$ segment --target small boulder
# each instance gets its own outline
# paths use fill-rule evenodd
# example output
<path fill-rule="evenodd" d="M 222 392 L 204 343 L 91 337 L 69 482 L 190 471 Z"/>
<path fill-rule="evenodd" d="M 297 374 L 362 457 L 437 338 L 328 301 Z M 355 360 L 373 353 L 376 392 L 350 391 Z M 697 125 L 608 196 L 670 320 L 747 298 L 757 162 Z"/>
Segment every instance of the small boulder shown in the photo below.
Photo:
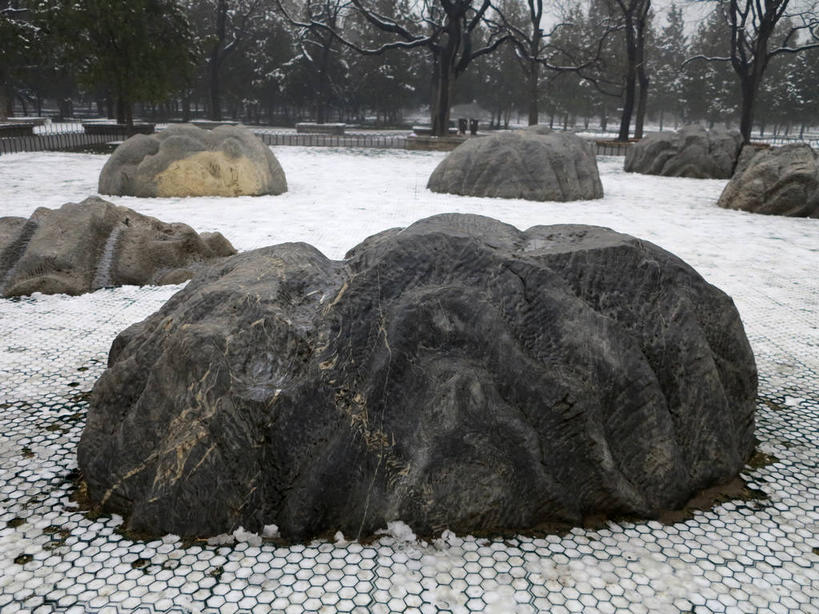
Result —
<path fill-rule="evenodd" d="M 570 133 L 546 132 L 539 126 L 538 129 L 496 134 L 467 140 L 444 158 L 430 176 L 427 187 L 434 192 L 486 197 L 515 198 L 538 201 L 570 201 L 602 198 L 603 194 L 593 146 L 586 141 Z"/>
<path fill-rule="evenodd" d="M 729 179 L 733 174 L 742 145 L 742 138 L 739 132 L 735 130 L 716 129 L 709 131 L 698 125 L 684 127 L 676 132 L 662 132 L 650 134 L 627 149 L 624 168 L 627 172 L 674 177 Z"/>
<path fill-rule="evenodd" d="M 209 260 L 235 254 L 233 247 L 220 233 L 197 233 L 187 225 L 179 223 L 168 224 L 93 196 L 78 204 L 69 202 L 58 209 L 37 208 L 29 219 L 14 217 L 0 218 L 0 295 L 7 297 L 26 295 L 36 292 L 50 294 L 61 293 L 76 295 L 109 286 L 180 283 L 191 277 L 196 267 Z"/>
<path fill-rule="evenodd" d="M 132 136 L 115 150 L 101 171 L 98 190 L 102 194 L 148 197 L 276 195 L 287 191 L 285 175 L 272 151 L 255 135 L 247 129 L 236 126 L 220 126 L 212 130 L 204 130 L 191 125 L 174 125 L 156 134 Z"/>
<path fill-rule="evenodd" d="M 717 204 L 724 208 L 735 209 L 764 214 L 819 218 L 819 155 L 808 144 L 795 144 L 756 152 L 734 176 L 724 189 Z"/>
<path fill-rule="evenodd" d="M 419 534 L 532 529 L 554 522 L 581 523 L 585 516 L 611 514 L 650 516 L 682 506 L 698 490 L 733 479 L 753 450 L 756 365 L 738 314 L 730 298 L 673 255 L 649 243 L 603 228 L 588 226 L 540 226 L 524 231 L 482 216 L 446 214 L 373 235 L 336 262 L 304 243 L 283 244 L 240 254 L 208 267 L 153 315 L 118 335 L 110 350 L 108 368 L 95 385 L 77 457 L 93 503 L 127 518 L 127 527 L 141 533 L 204 536 L 276 524 L 284 538 L 302 540 L 335 532 L 362 538 L 400 518 Z"/>

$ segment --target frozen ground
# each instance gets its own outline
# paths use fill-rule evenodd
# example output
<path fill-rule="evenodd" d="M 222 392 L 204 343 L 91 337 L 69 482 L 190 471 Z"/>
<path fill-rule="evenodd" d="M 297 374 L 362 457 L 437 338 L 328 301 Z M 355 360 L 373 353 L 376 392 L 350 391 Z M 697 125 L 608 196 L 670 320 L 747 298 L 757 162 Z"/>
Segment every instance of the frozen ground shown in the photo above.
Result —
<path fill-rule="evenodd" d="M 198 230 L 220 230 L 240 251 L 284 241 L 307 241 L 336 259 L 369 234 L 443 211 L 480 213 L 525 228 L 536 224 L 581 223 L 603 225 L 653 241 L 683 258 L 735 299 L 756 354 L 760 375 L 758 430 L 762 450 L 775 458 L 771 465 L 745 471 L 744 477 L 768 495 L 767 501 L 729 501 L 678 524 L 613 523 L 603 530 L 576 530 L 568 535 L 491 541 L 448 535 L 430 544 L 414 542 L 400 526 L 376 544 L 322 543 L 286 548 L 246 538 L 233 546 L 184 545 L 172 537 L 153 542 L 133 542 L 116 533 L 117 518 L 90 519 L 73 509 L 67 495 L 86 406 L 85 394 L 103 369 L 109 345 L 119 331 L 156 310 L 179 287 L 107 289 L 77 298 L 37 296 L 17 301 L 0 300 L 0 611 L 163 611 L 552 612 L 819 612 L 819 221 L 728 212 L 714 206 L 724 181 L 669 179 L 623 174 L 621 158 L 599 158 L 606 196 L 603 200 L 564 204 L 486 199 L 431 194 L 423 186 L 442 153 L 285 148 L 275 150 L 288 176 L 290 191 L 280 197 L 167 199 L 108 198 L 166 221 L 184 221 Z M 0 157 L 0 215 L 28 215 L 38 206 L 54 207 L 92 195 L 105 156 L 31 153 Z"/>

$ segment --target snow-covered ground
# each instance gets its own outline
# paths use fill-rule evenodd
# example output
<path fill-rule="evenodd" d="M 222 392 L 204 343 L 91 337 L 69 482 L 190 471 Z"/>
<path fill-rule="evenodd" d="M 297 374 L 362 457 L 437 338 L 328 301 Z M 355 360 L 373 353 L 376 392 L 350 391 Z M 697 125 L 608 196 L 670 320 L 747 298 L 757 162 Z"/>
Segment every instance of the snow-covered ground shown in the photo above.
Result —
<path fill-rule="evenodd" d="M 108 347 L 118 331 L 156 310 L 179 287 L 106 289 L 80 297 L 37 296 L 16 301 L 0 300 L 0 612 L 50 611 L 71 605 L 77 612 L 133 609 L 189 611 L 541 612 L 819 612 L 819 274 L 819 221 L 723 211 L 715 205 L 725 181 L 659 178 L 624 174 L 621 158 L 599 158 L 605 199 L 570 203 L 541 203 L 432 194 L 425 189 L 427 178 L 444 153 L 404 151 L 275 148 L 288 178 L 289 192 L 277 197 L 161 199 L 105 198 L 169 222 L 185 222 L 199 231 L 220 231 L 241 251 L 286 241 L 307 241 L 334 259 L 371 234 L 441 212 L 469 212 L 495 217 L 523 229 L 537 224 L 578 223 L 602 225 L 649 240 L 677 254 L 736 300 L 761 371 L 758 428 L 762 450 L 776 457 L 775 463 L 743 474 L 771 497 L 763 502 L 727 502 L 679 524 L 619 523 L 600 530 L 575 530 L 567 535 L 490 541 L 447 534 L 432 544 L 418 543 L 401 524 L 390 527 L 391 535 L 371 545 L 338 542 L 283 548 L 240 532 L 236 545 L 184 545 L 172 537 L 150 543 L 134 542 L 115 533 L 119 518 L 90 519 L 73 510 L 66 494 L 86 402 L 82 395 L 102 372 Z M 0 215 L 28 216 L 38 206 L 55 207 L 93 195 L 105 156 L 31 152 L 0 157 Z"/>

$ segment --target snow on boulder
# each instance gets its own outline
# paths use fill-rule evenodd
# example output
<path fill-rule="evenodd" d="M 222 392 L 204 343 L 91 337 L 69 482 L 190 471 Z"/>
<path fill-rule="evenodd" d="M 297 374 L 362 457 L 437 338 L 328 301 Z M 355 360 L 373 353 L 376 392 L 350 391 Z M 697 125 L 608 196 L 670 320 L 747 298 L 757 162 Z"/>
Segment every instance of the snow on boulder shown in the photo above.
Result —
<path fill-rule="evenodd" d="M 627 172 L 674 177 L 728 179 L 733 174 L 742 145 L 741 134 L 735 130 L 716 129 L 709 131 L 698 125 L 684 126 L 678 132 L 662 132 L 650 134 L 627 149 L 624 168 Z"/>
<path fill-rule="evenodd" d="M 765 214 L 819 218 L 819 155 L 808 144 L 795 144 L 756 152 L 732 178 L 723 191 L 718 202 L 721 207 Z"/>
<path fill-rule="evenodd" d="M 220 126 L 212 130 L 201 129 L 191 125 L 176 125 L 151 135 L 134 135 L 116 149 L 101 171 L 98 190 L 102 194 L 148 197 L 276 195 L 287 191 L 285 175 L 272 151 L 255 135 L 246 129 L 238 126 Z"/>
<path fill-rule="evenodd" d="M 302 540 L 339 531 L 353 539 L 373 535 L 397 519 L 422 537 L 448 529 L 463 533 L 501 529 L 524 530 L 555 522 L 580 523 L 588 515 L 627 514 L 649 517 L 684 504 L 698 490 L 733 479 L 752 453 L 757 375 L 753 356 L 733 301 L 678 258 L 652 244 L 602 227 L 564 225 L 534 227 L 524 232 L 484 216 L 443 214 L 369 237 L 337 262 L 304 243 L 287 243 L 240 254 L 207 267 L 153 315 L 120 333 L 110 349 L 108 368 L 95 385 L 77 455 L 91 502 L 127 517 L 128 528 L 147 534 L 216 535 L 240 526 L 257 533 L 273 521 L 284 539 Z"/>
<path fill-rule="evenodd" d="M 534 129 L 497 134 L 467 140 L 444 158 L 430 176 L 427 187 L 434 192 L 486 197 L 515 198 L 538 201 L 570 201 L 602 198 L 603 194 L 593 146 L 575 135 Z"/>
<path fill-rule="evenodd" d="M 237 253 L 220 233 L 197 233 L 187 225 L 178 223 L 169 224 L 92 196 L 80 203 L 68 203 L 57 209 L 38 208 L 28 219 L 16 217 L 0 218 L 0 296 L 9 297 L 41 292 L 48 294 L 62 293 L 76 295 L 109 286 L 179 283 L 191 277 L 195 268 L 205 261 Z"/>

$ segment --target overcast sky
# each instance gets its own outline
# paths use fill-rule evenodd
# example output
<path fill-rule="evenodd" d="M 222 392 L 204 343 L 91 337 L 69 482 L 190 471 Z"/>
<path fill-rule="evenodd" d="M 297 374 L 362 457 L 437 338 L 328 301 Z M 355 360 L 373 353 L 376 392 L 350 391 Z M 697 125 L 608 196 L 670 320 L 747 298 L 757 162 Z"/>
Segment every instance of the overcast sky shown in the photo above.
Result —
<path fill-rule="evenodd" d="M 695 32 L 701 22 L 715 6 L 715 2 L 696 0 L 676 0 L 675 4 L 683 9 L 686 26 L 686 32 L 689 36 Z M 655 24 L 661 28 L 665 23 L 668 10 L 672 4 L 672 0 L 652 0 L 652 6 L 655 16 Z M 577 0 L 551 0 L 556 7 L 551 10 L 544 10 L 548 25 L 556 23 L 558 19 L 556 13 L 559 7 L 569 7 L 577 4 Z"/>

